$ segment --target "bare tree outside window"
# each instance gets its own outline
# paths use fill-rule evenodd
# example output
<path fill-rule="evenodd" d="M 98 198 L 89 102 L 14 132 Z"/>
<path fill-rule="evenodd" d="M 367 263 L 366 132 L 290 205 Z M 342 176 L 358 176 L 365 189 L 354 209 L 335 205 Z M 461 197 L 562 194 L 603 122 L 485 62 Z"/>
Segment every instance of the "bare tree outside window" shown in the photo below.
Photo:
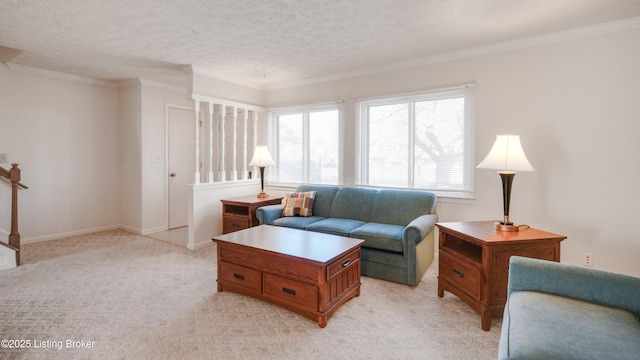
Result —
<path fill-rule="evenodd" d="M 421 188 L 440 187 L 458 187 L 463 184 L 464 124 L 464 98 L 453 98 L 440 100 L 415 102 L 415 148 L 414 171 L 415 187 Z"/>
<path fill-rule="evenodd" d="M 472 186 L 468 173 L 474 170 L 467 160 L 470 147 L 466 140 L 468 135 L 470 116 L 467 100 L 470 95 L 467 91 L 445 92 L 447 93 L 419 95 L 405 98 L 364 101 L 361 104 L 361 125 L 364 130 L 362 144 L 365 148 L 361 151 L 363 155 L 362 184 L 373 186 L 428 189 L 433 190 L 465 192 L 470 190 Z"/>

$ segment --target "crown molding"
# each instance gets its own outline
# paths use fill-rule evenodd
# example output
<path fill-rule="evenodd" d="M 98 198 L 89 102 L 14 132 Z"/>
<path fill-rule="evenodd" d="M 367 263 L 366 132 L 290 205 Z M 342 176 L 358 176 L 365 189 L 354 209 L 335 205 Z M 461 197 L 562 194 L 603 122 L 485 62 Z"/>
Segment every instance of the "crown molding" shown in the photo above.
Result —
<path fill-rule="evenodd" d="M 118 84 L 113 81 L 103 80 L 55 71 L 11 63 L 6 63 L 8 68 L 13 71 L 34 75 L 63 80 L 90 85 L 100 86 L 112 88 L 117 88 Z"/>
<path fill-rule="evenodd" d="M 119 88 L 126 88 L 138 85 L 142 85 L 156 88 L 160 89 L 173 91 L 178 92 L 185 93 L 187 92 L 186 88 L 157 81 L 143 78 L 133 78 L 119 81 L 118 80 L 117 84 Z"/>
<path fill-rule="evenodd" d="M 125 80 L 115 81 L 103 80 L 55 71 L 11 63 L 7 63 L 6 65 L 10 70 L 34 75 L 70 81 L 78 83 L 114 88 L 124 88 L 140 84 L 151 87 L 173 91 L 186 93 L 186 88 L 181 87 L 143 78 L 134 78 Z"/>
<path fill-rule="evenodd" d="M 444 53 L 429 56 L 378 67 L 374 67 L 350 72 L 302 80 L 262 86 L 263 90 L 275 90 L 340 80 L 349 78 L 376 74 L 456 60 L 519 49 L 539 46 L 589 37 L 638 28 L 640 28 L 640 17 L 633 18 L 598 24 L 550 33 L 501 42 Z"/>
<path fill-rule="evenodd" d="M 183 71 L 187 72 L 189 74 L 196 74 L 205 76 L 244 86 L 260 90 L 266 90 L 264 85 L 258 84 L 254 82 L 249 81 L 240 79 L 227 75 L 222 74 L 205 68 L 200 66 L 191 64 L 182 67 Z"/>

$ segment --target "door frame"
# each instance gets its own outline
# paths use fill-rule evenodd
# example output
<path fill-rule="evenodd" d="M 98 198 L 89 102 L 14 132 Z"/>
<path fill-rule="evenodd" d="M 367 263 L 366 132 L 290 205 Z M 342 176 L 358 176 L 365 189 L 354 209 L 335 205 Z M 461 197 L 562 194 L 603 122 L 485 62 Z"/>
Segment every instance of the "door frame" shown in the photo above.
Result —
<path fill-rule="evenodd" d="M 174 109 L 191 111 L 193 113 L 194 109 L 192 106 L 180 105 L 179 104 L 165 103 L 164 138 L 164 166 L 165 210 L 165 228 L 167 231 L 170 230 L 170 218 L 169 220 L 170 212 L 170 202 L 169 173 L 169 119 L 169 109 L 172 108 Z"/>

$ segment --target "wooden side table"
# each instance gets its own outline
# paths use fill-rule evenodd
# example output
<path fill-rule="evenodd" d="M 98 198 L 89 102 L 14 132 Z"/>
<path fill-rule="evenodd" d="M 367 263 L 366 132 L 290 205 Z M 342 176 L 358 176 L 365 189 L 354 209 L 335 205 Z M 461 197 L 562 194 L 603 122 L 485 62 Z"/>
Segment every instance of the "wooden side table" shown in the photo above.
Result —
<path fill-rule="evenodd" d="M 270 196 L 266 198 L 258 198 L 255 196 L 246 196 L 228 199 L 221 199 L 222 205 L 223 227 L 223 234 L 225 234 L 239 230 L 248 228 L 259 225 L 259 222 L 256 216 L 256 210 L 261 206 L 280 204 L 282 201 L 283 197 L 278 197 Z"/>
<path fill-rule="evenodd" d="M 482 330 L 490 330 L 492 316 L 502 316 L 507 298 L 507 289 L 509 262 L 510 257 L 516 255 L 560 262 L 560 242 L 567 238 L 565 236 L 530 228 L 516 232 L 506 232 L 495 230 L 493 221 L 482 221 L 480 222 L 456 222 L 436 224 L 439 230 L 439 258 L 438 297 L 444 297 L 444 290 L 454 294 L 471 306 L 481 317 Z"/>

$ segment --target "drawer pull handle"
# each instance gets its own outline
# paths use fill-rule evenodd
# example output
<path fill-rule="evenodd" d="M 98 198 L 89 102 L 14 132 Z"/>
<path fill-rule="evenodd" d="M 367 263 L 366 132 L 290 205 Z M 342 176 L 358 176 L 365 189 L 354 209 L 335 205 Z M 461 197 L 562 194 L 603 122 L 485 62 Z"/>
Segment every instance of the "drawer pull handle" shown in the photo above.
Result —
<path fill-rule="evenodd" d="M 345 260 L 342 264 L 343 267 L 347 267 L 350 263 L 351 262 L 350 259 L 346 259 L 348 260 Z"/>
<path fill-rule="evenodd" d="M 241 227 L 240 226 L 239 224 L 234 223 L 233 225 L 232 223 L 232 227 L 237 228 Z"/>
<path fill-rule="evenodd" d="M 293 289 L 288 288 L 284 287 L 283 286 L 282 290 L 284 293 L 295 296 L 296 295 L 296 291 Z"/>
<path fill-rule="evenodd" d="M 236 273 L 234 273 L 233 276 L 234 278 L 244 281 L 245 277 L 244 275 Z"/>
<path fill-rule="evenodd" d="M 465 277 L 464 276 L 464 273 L 456 269 L 454 269 L 452 270 L 455 275 L 461 278 Z"/>

